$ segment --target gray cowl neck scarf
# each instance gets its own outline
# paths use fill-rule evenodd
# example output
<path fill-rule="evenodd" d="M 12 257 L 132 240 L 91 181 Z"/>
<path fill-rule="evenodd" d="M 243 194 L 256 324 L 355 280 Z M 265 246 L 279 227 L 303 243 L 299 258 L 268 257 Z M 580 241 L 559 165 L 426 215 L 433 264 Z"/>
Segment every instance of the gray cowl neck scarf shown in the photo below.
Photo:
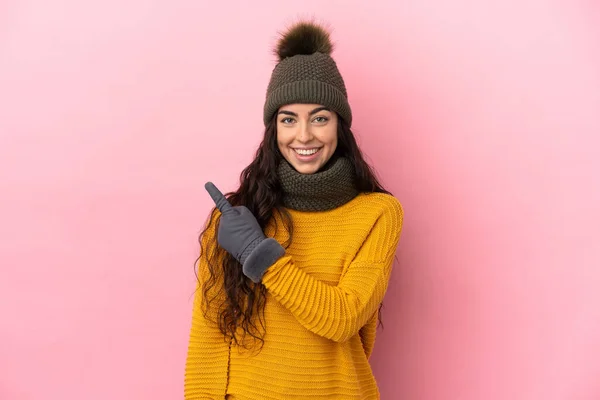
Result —
<path fill-rule="evenodd" d="M 327 211 L 341 206 L 356 197 L 359 193 L 355 186 L 355 172 L 353 166 L 347 158 L 334 156 L 322 169 L 313 174 L 302 174 L 297 171 L 283 158 L 279 165 L 278 172 L 281 185 L 284 192 L 283 202 L 285 207 L 300 211 Z"/>

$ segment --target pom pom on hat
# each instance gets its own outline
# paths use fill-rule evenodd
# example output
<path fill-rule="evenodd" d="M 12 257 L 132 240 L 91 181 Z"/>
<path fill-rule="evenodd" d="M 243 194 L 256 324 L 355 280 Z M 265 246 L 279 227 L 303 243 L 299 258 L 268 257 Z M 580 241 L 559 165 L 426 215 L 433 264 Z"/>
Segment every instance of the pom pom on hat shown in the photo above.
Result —
<path fill-rule="evenodd" d="M 317 52 L 329 55 L 332 53 L 334 47 L 330 39 L 330 34 L 321 26 L 312 22 L 300 22 L 293 26 L 282 34 L 274 50 L 274 52 L 280 61 L 286 58 L 300 54 L 309 55 Z"/>

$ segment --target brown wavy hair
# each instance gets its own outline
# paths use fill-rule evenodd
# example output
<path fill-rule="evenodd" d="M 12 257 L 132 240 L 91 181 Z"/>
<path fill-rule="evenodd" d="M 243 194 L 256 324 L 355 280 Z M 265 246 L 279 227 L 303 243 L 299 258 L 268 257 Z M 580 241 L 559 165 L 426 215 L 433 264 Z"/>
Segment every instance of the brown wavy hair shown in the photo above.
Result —
<path fill-rule="evenodd" d="M 205 248 L 202 247 L 204 233 L 214 224 L 214 232 L 218 231 L 218 220 L 215 206 L 198 239 L 201 247 L 199 260 L 205 252 L 208 266 L 208 276 L 201 277 L 196 276 L 203 289 L 203 310 L 205 317 L 209 319 L 209 309 L 216 305 L 216 315 L 219 328 L 225 337 L 231 339 L 237 344 L 246 347 L 244 339 L 247 335 L 263 343 L 264 321 L 264 309 L 267 289 L 260 283 L 256 284 L 244 275 L 240 263 L 216 243 L 216 234 L 206 238 Z M 281 221 L 289 239 L 281 245 L 288 247 L 292 240 L 293 232 L 293 224 L 289 214 L 282 205 L 283 192 L 277 174 L 277 167 L 283 158 L 277 144 L 276 116 L 266 126 L 264 137 L 257 150 L 254 159 L 240 174 L 240 185 L 237 191 L 224 194 L 233 206 L 246 206 L 253 214 L 263 230 L 276 214 L 282 217 L 274 220 Z M 351 130 L 343 119 L 339 117 L 337 130 L 338 142 L 334 156 L 344 156 L 353 164 L 356 175 L 356 186 L 359 192 L 374 192 L 391 193 L 383 188 L 369 164 L 365 161 Z M 378 311 L 378 320 L 381 325 L 381 304 Z"/>

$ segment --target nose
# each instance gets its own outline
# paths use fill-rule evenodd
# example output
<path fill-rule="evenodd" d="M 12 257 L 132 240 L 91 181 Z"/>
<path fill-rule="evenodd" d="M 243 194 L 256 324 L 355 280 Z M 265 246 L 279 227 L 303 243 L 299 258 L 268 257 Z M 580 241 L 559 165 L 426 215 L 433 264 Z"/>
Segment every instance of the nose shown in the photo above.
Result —
<path fill-rule="evenodd" d="M 311 126 L 309 122 L 305 121 L 304 121 L 298 125 L 298 131 L 296 136 L 296 140 L 301 143 L 309 143 L 313 138 L 313 136 L 311 130 Z"/>

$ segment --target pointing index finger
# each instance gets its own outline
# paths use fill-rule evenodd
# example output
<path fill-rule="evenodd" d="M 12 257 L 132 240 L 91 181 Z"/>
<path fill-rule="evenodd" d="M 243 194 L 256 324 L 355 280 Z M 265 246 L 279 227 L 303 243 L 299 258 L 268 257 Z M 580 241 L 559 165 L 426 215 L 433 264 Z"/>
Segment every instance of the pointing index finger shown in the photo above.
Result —
<path fill-rule="evenodd" d="M 233 207 L 231 205 L 226 198 L 218 188 L 211 182 L 207 182 L 205 185 L 205 188 L 215 203 L 217 207 L 222 214 L 231 211 Z"/>

